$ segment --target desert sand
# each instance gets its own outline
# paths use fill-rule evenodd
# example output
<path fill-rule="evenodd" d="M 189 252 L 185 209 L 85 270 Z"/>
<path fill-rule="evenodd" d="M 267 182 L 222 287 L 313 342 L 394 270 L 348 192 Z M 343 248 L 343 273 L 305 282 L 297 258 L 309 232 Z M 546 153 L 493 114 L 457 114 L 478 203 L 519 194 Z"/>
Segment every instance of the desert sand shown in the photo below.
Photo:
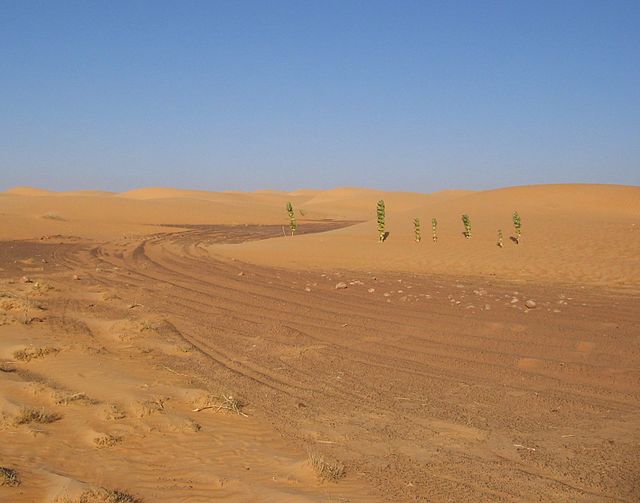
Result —
<path fill-rule="evenodd" d="M 96 191 L 55 192 L 21 186 L 0 194 L 0 502 L 168 502 L 639 501 L 640 485 L 640 187 L 607 185 L 538 185 L 483 191 L 448 191 L 426 194 L 347 188 L 328 190 L 217 192 L 148 188 L 119 193 Z M 378 244 L 374 209 L 379 198 L 386 201 L 388 240 Z M 289 236 L 285 202 L 291 201 L 297 213 L 298 233 Z M 511 220 L 514 209 L 522 216 L 522 240 L 516 245 Z M 473 225 L 472 239 L 464 238 L 461 215 L 468 213 Z M 422 242 L 415 243 L 412 219 L 422 219 Z M 431 237 L 431 218 L 438 219 L 438 242 Z M 504 232 L 504 248 L 496 245 L 498 228 Z"/>

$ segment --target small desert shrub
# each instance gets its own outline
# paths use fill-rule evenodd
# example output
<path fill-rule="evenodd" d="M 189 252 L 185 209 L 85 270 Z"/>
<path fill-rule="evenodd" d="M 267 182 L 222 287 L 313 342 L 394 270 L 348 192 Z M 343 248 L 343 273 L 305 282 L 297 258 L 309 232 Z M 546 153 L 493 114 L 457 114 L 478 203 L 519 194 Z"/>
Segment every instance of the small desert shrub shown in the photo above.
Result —
<path fill-rule="evenodd" d="M 295 233 L 297 229 L 297 224 L 294 209 L 291 202 L 287 202 L 286 204 L 286 208 L 290 221 L 289 226 L 292 237 Z"/>
<path fill-rule="evenodd" d="M 503 234 L 501 229 L 498 229 L 497 234 L 497 246 L 501 248 L 503 247 Z"/>
<path fill-rule="evenodd" d="M 99 448 L 112 447 L 116 445 L 122 441 L 122 437 L 108 434 L 103 434 L 93 439 L 95 444 Z"/>
<path fill-rule="evenodd" d="M 471 222 L 470 218 L 468 214 L 463 214 L 462 216 L 462 220 L 464 228 L 464 235 L 467 239 L 471 238 L 472 234 L 471 233 Z"/>
<path fill-rule="evenodd" d="M 414 218 L 413 222 L 414 226 L 414 234 L 415 240 L 418 244 L 421 240 L 421 222 L 419 218 Z"/>
<path fill-rule="evenodd" d="M 514 211 L 513 216 L 513 223 L 515 231 L 515 238 L 514 240 L 516 244 L 519 244 L 521 236 L 521 219 L 517 211 Z"/>
<path fill-rule="evenodd" d="M 431 222 L 432 224 L 432 238 L 433 242 L 437 242 L 438 238 L 437 231 L 437 227 L 438 223 L 436 218 L 434 217 Z"/>
<path fill-rule="evenodd" d="M 54 354 L 60 351 L 58 350 L 60 349 L 49 347 L 32 348 L 25 348 L 24 349 L 15 351 L 13 355 L 15 359 L 19 361 L 28 362 L 34 359 L 42 358 L 50 354 Z"/>
<path fill-rule="evenodd" d="M 20 481 L 16 471 L 12 469 L 4 467 L 0 467 L 0 486 L 16 487 L 20 485 Z"/>
<path fill-rule="evenodd" d="M 323 456 L 310 450 L 308 453 L 308 457 L 310 464 L 320 479 L 331 481 L 336 481 L 342 478 L 346 475 L 346 470 L 343 464 L 336 460 L 328 460 Z"/>
<path fill-rule="evenodd" d="M 48 412 L 43 408 L 22 407 L 14 420 L 14 424 L 18 425 L 35 423 L 44 424 L 51 423 L 61 419 L 61 415 L 56 413 Z"/>
<path fill-rule="evenodd" d="M 387 236 L 385 229 L 386 221 L 385 223 L 386 217 L 386 213 L 384 200 L 380 199 L 377 204 L 377 229 L 379 236 L 379 242 L 384 242 Z"/>

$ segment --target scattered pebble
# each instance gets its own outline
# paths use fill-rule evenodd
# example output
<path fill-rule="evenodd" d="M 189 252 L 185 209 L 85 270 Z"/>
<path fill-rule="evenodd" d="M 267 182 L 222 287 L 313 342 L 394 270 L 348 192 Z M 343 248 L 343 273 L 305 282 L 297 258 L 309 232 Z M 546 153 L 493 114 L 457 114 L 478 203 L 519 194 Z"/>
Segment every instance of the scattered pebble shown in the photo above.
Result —
<path fill-rule="evenodd" d="M 368 293 L 374 293 L 375 291 L 375 289 L 373 288 L 369 288 L 368 291 Z"/>
<path fill-rule="evenodd" d="M 20 280 L 21 283 L 32 283 L 33 281 L 27 276 L 22 276 Z"/>
<path fill-rule="evenodd" d="M 335 285 L 335 289 L 344 289 L 348 288 L 348 285 L 344 282 L 339 282 Z"/>
<path fill-rule="evenodd" d="M 532 309 L 536 308 L 537 305 L 536 302 L 530 299 L 525 302 L 525 305 L 528 309 Z"/>

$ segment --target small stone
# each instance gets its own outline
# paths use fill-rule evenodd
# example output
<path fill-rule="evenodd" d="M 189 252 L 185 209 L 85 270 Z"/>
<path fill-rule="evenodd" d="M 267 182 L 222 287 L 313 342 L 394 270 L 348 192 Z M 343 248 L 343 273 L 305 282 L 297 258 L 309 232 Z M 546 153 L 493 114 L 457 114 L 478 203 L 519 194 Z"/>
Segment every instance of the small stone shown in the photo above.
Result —
<path fill-rule="evenodd" d="M 375 291 L 375 289 L 373 288 L 369 288 L 368 291 L 368 293 L 374 293 Z"/>
<path fill-rule="evenodd" d="M 529 299 L 525 302 L 525 306 L 529 309 L 537 308 L 536 307 L 537 305 L 535 301 Z"/>
<path fill-rule="evenodd" d="M 244 276 L 244 271 L 243 273 L 242 271 L 238 273 L 238 276 Z"/>
<path fill-rule="evenodd" d="M 485 304 L 484 308 L 486 311 L 491 310 L 491 306 L 489 304 Z"/>
<path fill-rule="evenodd" d="M 27 276 L 22 276 L 20 280 L 21 283 L 32 283 L 32 280 Z"/>
<path fill-rule="evenodd" d="M 80 277 L 76 274 L 74 274 L 72 278 L 74 280 L 80 280 Z"/>
<path fill-rule="evenodd" d="M 307 287 L 305 287 L 305 291 L 307 292 L 311 292 L 311 288 Z"/>
<path fill-rule="evenodd" d="M 510 302 L 512 304 L 518 303 L 519 301 L 519 299 L 515 297 L 513 297 Z"/>
<path fill-rule="evenodd" d="M 339 282 L 335 285 L 335 289 L 344 289 L 348 288 L 348 285 L 344 282 Z"/>

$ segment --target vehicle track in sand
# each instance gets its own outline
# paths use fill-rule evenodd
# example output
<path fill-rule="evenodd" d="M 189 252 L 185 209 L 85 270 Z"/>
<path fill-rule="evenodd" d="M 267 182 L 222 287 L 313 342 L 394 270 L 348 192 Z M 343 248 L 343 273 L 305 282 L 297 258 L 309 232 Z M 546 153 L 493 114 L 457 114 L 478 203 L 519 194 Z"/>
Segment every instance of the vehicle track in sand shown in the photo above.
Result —
<path fill-rule="evenodd" d="M 177 232 L 65 250 L 55 258 L 72 270 L 170 322 L 184 340 L 199 350 L 189 365 L 168 356 L 162 362 L 177 371 L 199 375 L 218 382 L 248 403 L 252 413 L 265 419 L 287 437 L 343 461 L 351 473 L 368 481 L 381 497 L 394 501 L 634 501 L 640 493 L 640 350 L 638 296 L 598 288 L 501 282 L 490 279 L 373 272 L 319 271 L 298 272 L 256 266 L 211 256 L 207 244 L 276 237 L 278 226 L 193 226 Z M 537 307 L 528 311 L 523 305 L 526 299 L 536 299 Z M 346 290 L 334 289 L 339 280 L 349 284 Z"/>

